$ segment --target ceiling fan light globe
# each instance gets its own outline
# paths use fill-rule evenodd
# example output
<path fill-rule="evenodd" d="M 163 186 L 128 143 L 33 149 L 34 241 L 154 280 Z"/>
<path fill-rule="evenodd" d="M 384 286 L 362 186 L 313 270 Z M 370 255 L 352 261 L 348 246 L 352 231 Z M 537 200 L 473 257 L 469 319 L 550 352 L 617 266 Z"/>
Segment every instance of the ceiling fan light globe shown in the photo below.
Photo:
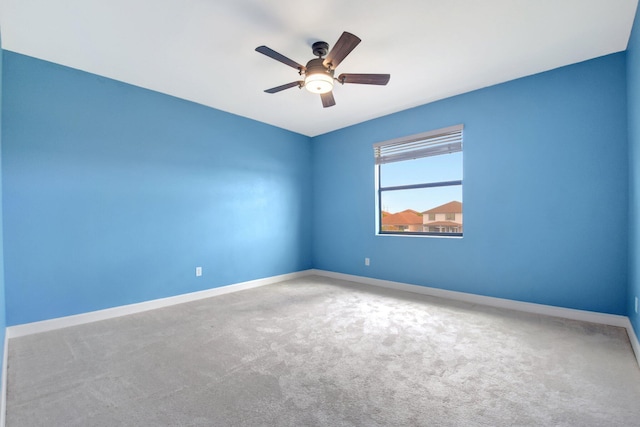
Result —
<path fill-rule="evenodd" d="M 305 88 L 310 92 L 318 94 L 322 94 L 330 92 L 332 90 L 334 81 L 332 76 L 324 71 L 319 73 L 307 74 L 304 81 L 305 83 Z"/>

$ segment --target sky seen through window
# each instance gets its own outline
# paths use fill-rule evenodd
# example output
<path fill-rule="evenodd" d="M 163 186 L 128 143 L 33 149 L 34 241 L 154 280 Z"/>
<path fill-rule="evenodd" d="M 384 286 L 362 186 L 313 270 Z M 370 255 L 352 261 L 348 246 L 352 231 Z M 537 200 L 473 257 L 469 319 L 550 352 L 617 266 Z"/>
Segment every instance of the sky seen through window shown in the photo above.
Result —
<path fill-rule="evenodd" d="M 380 165 L 380 183 L 381 187 L 429 183 L 459 180 L 463 179 L 462 152 L 447 154 L 404 161 L 384 164 Z M 395 213 L 410 209 L 422 212 L 452 201 L 462 202 L 462 186 L 456 184 L 455 186 L 437 187 L 419 189 L 383 192 L 381 203 L 382 210 L 391 213 Z"/>

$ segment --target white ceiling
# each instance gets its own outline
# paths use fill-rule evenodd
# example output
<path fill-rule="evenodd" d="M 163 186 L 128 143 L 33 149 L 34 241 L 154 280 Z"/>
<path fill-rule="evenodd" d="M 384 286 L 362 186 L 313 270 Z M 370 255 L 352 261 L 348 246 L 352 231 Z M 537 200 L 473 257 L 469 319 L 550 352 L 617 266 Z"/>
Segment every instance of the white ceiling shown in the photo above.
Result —
<path fill-rule="evenodd" d="M 182 98 L 307 135 L 313 136 L 443 98 L 626 49 L 638 0 L 312 0 L 0 0 L 0 24 L 3 48 Z M 302 64 L 313 58 L 310 45 L 320 39 L 332 45 L 344 30 L 359 36 L 363 41 L 339 66 L 336 73 L 391 73 L 388 86 L 338 85 L 333 89 L 337 105 L 323 110 L 319 95 L 295 88 L 271 95 L 262 90 L 299 79 L 295 70 L 253 50 L 263 44 Z"/>

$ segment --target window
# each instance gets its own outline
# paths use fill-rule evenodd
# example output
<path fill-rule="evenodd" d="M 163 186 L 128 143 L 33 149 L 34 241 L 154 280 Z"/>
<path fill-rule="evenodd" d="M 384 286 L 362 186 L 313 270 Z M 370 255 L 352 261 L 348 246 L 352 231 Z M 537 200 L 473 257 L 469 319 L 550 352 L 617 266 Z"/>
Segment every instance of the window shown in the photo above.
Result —
<path fill-rule="evenodd" d="M 463 124 L 374 144 L 374 152 L 376 168 L 377 208 L 377 230 L 379 234 L 414 235 L 463 236 L 462 196 L 463 154 L 462 150 Z"/>

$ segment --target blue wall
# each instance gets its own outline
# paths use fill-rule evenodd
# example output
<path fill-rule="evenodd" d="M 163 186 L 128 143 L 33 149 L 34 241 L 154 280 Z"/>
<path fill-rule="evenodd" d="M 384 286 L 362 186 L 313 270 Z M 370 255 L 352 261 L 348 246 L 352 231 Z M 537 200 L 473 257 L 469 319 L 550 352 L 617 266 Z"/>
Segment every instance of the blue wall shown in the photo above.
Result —
<path fill-rule="evenodd" d="M 2 153 L 7 324 L 12 325 L 95 310 L 301 270 L 315 268 L 498 297 L 626 315 L 631 299 L 627 291 L 628 276 L 636 278 L 637 262 L 628 263 L 628 194 L 635 194 L 630 182 L 627 137 L 627 72 L 638 74 L 623 52 L 443 100 L 326 134 L 312 139 L 240 117 L 47 62 L 4 51 Z M 458 123 L 465 124 L 465 238 L 458 239 L 375 236 L 373 143 Z M 639 100 L 632 95 L 635 80 L 629 75 L 630 107 Z M 194 277 L 194 266 L 204 267 L 204 277 Z M 364 257 L 371 258 L 371 267 L 364 267 Z"/>
<path fill-rule="evenodd" d="M 211 288 L 310 268 L 311 175 L 310 138 L 251 120 L 97 76 L 6 51 L 4 57 L 3 129 L 3 184 L 6 275 L 7 324 L 14 325 Z M 203 277 L 195 278 L 195 266 L 203 266 Z"/>
<path fill-rule="evenodd" d="M 2 106 L 0 101 L 0 348 L 0 372 L 3 368 L 2 363 L 4 355 L 4 344 L 6 329 L 6 315 L 5 292 L 4 263 L 4 250 L 3 229 L 2 224 L 3 220 L 2 199 L 2 164 L 1 160 L 2 144 Z M 3 93 L 3 86 L 2 82 L 3 68 L 1 41 L 1 35 L 0 38 L 0 100 L 2 99 Z"/>
<path fill-rule="evenodd" d="M 313 138 L 314 202 L 313 264 L 314 268 L 510 299 L 626 315 L 627 261 L 627 218 L 628 165 L 625 54 L 620 53 L 502 84 L 412 109 Z M 464 123 L 464 196 L 465 233 L 463 239 L 375 236 L 373 143 L 451 125 Z M 371 257 L 371 266 L 364 267 L 364 257 Z"/>
<path fill-rule="evenodd" d="M 628 126 L 630 171 L 629 214 L 630 221 L 629 228 L 629 264 L 630 270 L 628 300 L 628 314 L 637 335 L 640 335 L 640 318 L 635 311 L 635 297 L 640 297 L 640 224 L 638 220 L 640 212 L 640 86 L 640 7 L 636 14 L 635 21 L 628 47 L 627 54 L 628 108 Z"/>

